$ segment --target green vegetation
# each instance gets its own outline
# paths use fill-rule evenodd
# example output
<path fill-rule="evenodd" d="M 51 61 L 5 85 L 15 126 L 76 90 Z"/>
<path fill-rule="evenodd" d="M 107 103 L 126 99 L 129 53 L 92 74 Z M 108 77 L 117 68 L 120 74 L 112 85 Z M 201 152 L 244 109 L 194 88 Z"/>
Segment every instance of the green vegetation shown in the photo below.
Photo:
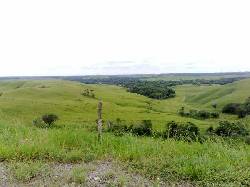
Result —
<path fill-rule="evenodd" d="M 94 90 L 90 89 L 92 90 L 86 89 L 82 91 L 81 95 L 88 97 L 95 98 Z"/>
<path fill-rule="evenodd" d="M 25 182 L 30 181 L 31 179 L 36 177 L 40 175 L 41 176 L 47 175 L 49 174 L 49 170 L 48 167 L 41 162 L 40 161 L 30 162 L 32 161 L 28 161 L 26 162 L 22 162 L 12 163 L 10 166 L 10 167 L 15 179 L 18 181 Z"/>
<path fill-rule="evenodd" d="M 177 140 L 191 141 L 195 141 L 200 140 L 200 131 L 198 127 L 194 124 L 189 122 L 190 123 L 184 124 L 179 124 L 173 121 L 171 122 L 169 122 L 166 127 L 166 131 L 164 135 L 165 135 L 166 138 L 173 138 Z"/>
<path fill-rule="evenodd" d="M 219 136 L 228 137 L 232 137 L 245 136 L 249 135 L 249 133 L 247 129 L 246 130 L 246 125 L 241 124 L 243 123 L 237 122 L 235 124 L 235 122 L 221 121 L 219 124 L 219 125 L 214 131 L 213 128 L 209 128 L 207 131 L 207 132 L 212 133 L 214 133 Z"/>
<path fill-rule="evenodd" d="M 85 169 L 81 167 L 76 167 L 78 168 L 73 168 L 73 170 L 69 179 L 70 184 L 71 183 L 73 182 L 79 184 L 84 184 L 86 180 L 86 171 Z"/>
<path fill-rule="evenodd" d="M 47 174 L 46 164 L 50 162 L 75 164 L 81 162 L 91 163 L 96 160 L 112 160 L 121 164 L 129 171 L 133 171 L 140 174 L 153 181 L 161 181 L 172 184 L 183 183 L 205 186 L 246 186 L 250 185 L 250 172 L 249 168 L 250 148 L 248 144 L 249 140 L 248 136 L 250 120 L 249 116 L 242 119 L 232 115 L 220 114 L 220 118 L 212 118 L 206 119 L 182 117 L 176 111 L 182 107 L 189 110 L 220 112 L 226 104 L 231 103 L 243 102 L 249 97 L 250 89 L 250 79 L 245 79 L 230 84 L 209 86 L 181 85 L 175 87 L 176 97 L 165 100 L 155 100 L 139 95 L 127 92 L 125 88 L 111 85 L 87 85 L 76 82 L 57 80 L 0 81 L 0 92 L 4 93 L 0 98 L 0 160 L 9 165 L 15 179 L 22 181 L 29 181 Z M 81 96 L 82 90 L 95 90 L 95 97 L 103 100 L 103 115 L 105 130 L 109 121 L 114 128 L 125 127 L 129 128 L 133 124 L 129 132 L 123 133 L 121 137 L 116 134 L 107 132 L 103 133 L 101 144 L 98 142 L 96 130 L 97 106 L 97 99 Z M 35 117 L 45 114 L 55 114 L 61 119 L 56 122 L 56 128 L 38 128 L 31 123 Z M 76 169 L 71 176 L 71 181 L 78 183 L 84 183 L 87 176 L 86 171 Z M 206 131 L 209 127 L 215 136 L 208 136 L 205 141 L 189 141 L 198 136 L 206 136 Z M 157 133 L 163 133 L 171 138 L 156 138 Z M 235 135 L 245 138 L 225 138 L 224 134 Z M 223 132 L 223 136 L 217 136 L 215 132 Z M 39 123 L 46 124 L 41 116 Z M 169 121 L 175 121 L 174 123 L 166 125 Z M 237 123 L 244 124 L 243 128 Z M 212 107 L 213 103 L 216 103 L 216 107 Z M 220 123 L 220 121 L 227 121 L 227 123 Z M 184 140 L 187 136 L 188 141 Z"/>
<path fill-rule="evenodd" d="M 197 119 L 204 119 L 215 118 L 219 118 L 219 113 L 217 112 L 212 112 L 201 110 L 202 111 L 196 110 L 190 110 L 189 112 L 185 112 L 185 110 L 183 106 L 178 112 L 180 116 L 181 115 L 183 117 L 189 117 Z"/>
<path fill-rule="evenodd" d="M 224 106 L 222 110 L 223 113 L 231 114 L 235 114 L 238 115 L 239 118 L 243 118 L 250 114 L 250 97 L 248 98 L 247 98 L 245 102 L 243 104 L 239 103 L 230 103 Z"/>

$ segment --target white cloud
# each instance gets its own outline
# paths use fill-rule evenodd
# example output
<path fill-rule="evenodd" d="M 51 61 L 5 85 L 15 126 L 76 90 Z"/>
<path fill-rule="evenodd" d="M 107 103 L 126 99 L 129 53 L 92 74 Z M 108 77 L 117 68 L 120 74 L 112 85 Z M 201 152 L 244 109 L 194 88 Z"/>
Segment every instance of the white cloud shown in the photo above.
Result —
<path fill-rule="evenodd" d="M 250 70 L 250 25 L 248 24 L 250 16 L 250 2 L 246 0 L 192 0 L 188 1 L 182 0 L 169 1 L 165 0 L 94 0 L 90 1 L 78 0 L 74 1 L 64 0 L 45 0 L 41 1 L 27 0 L 0 1 L 0 76 L 13 75 L 78 75 L 82 74 L 151 73 L 178 72 L 208 72 L 231 71 L 243 71 Z"/>

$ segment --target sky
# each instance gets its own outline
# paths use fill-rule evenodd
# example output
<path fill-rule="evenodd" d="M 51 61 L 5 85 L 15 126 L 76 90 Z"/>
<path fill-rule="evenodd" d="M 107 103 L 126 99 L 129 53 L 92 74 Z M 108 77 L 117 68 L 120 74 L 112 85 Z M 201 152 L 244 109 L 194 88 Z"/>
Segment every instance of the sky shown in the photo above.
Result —
<path fill-rule="evenodd" d="M 1 0 L 0 5 L 0 76 L 82 75 L 103 74 L 177 73 L 182 72 L 190 73 L 215 72 L 250 71 L 250 0 L 244 0 L 72 0 Z"/>

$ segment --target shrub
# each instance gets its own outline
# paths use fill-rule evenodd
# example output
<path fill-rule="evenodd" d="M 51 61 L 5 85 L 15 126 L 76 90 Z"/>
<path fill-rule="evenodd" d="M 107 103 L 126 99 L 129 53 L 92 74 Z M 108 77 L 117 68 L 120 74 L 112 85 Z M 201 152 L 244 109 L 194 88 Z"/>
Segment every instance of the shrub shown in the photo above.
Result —
<path fill-rule="evenodd" d="M 0 98 L 3 94 L 2 91 L 1 93 L 0 91 Z"/>
<path fill-rule="evenodd" d="M 248 145 L 250 145 L 250 136 L 247 136 L 245 139 L 245 143 Z"/>
<path fill-rule="evenodd" d="M 139 136 L 151 136 L 152 134 L 152 121 L 150 120 L 143 120 L 141 124 L 138 125 L 140 126 L 134 126 L 136 127 L 132 128 L 132 133 Z"/>
<path fill-rule="evenodd" d="M 240 107 L 237 112 L 239 118 L 245 118 L 247 115 L 248 114 L 246 108 L 242 107 Z"/>
<path fill-rule="evenodd" d="M 49 126 L 40 118 L 36 118 L 38 119 L 33 120 L 33 125 L 39 128 L 46 128 Z"/>
<path fill-rule="evenodd" d="M 211 126 L 206 130 L 207 134 L 214 134 L 214 128 Z"/>
<path fill-rule="evenodd" d="M 222 110 L 223 113 L 232 114 L 237 114 L 238 110 L 239 111 L 241 104 L 237 103 L 230 103 L 226 105 L 225 105 Z"/>
<path fill-rule="evenodd" d="M 233 121 L 233 123 L 226 121 L 222 121 L 218 124 L 220 125 L 214 130 L 216 131 L 214 131 L 216 135 L 220 136 L 229 137 L 241 136 L 245 136 L 249 134 L 248 131 L 242 123 L 238 122 L 234 123 Z"/>
<path fill-rule="evenodd" d="M 117 136 L 121 136 L 125 134 L 126 133 L 130 132 L 132 128 L 132 126 L 129 126 L 129 127 L 125 124 L 112 123 L 111 121 L 110 125 L 110 129 L 109 127 L 108 132 L 112 132 Z"/>
<path fill-rule="evenodd" d="M 217 103 L 213 103 L 212 106 L 215 110 L 217 107 Z"/>
<path fill-rule="evenodd" d="M 245 102 L 243 104 L 239 103 L 230 103 L 224 106 L 222 110 L 223 113 L 231 114 L 235 114 L 238 115 L 239 118 L 243 118 L 247 116 L 249 113 L 250 115 L 250 98 L 247 98 Z"/>
<path fill-rule="evenodd" d="M 206 111 L 202 111 L 204 110 L 196 112 L 196 116 L 199 118 L 203 119 L 207 119 L 210 118 L 210 113 Z"/>
<path fill-rule="evenodd" d="M 179 140 L 194 141 L 198 139 L 200 134 L 199 132 L 199 128 L 194 124 L 190 122 L 189 122 L 185 124 L 179 124 L 173 121 L 166 125 L 166 130 L 165 137 L 168 138 L 173 138 Z"/>
<path fill-rule="evenodd" d="M 219 118 L 219 113 L 217 112 L 211 112 L 210 114 L 211 118 Z"/>
<path fill-rule="evenodd" d="M 93 98 L 95 98 L 94 90 L 90 89 L 91 90 L 88 89 L 86 89 L 82 91 L 81 95 Z"/>
<path fill-rule="evenodd" d="M 185 114 L 185 108 L 184 107 L 180 107 L 182 108 L 178 111 L 179 115 L 184 116 Z"/>
<path fill-rule="evenodd" d="M 50 126 L 56 121 L 58 120 L 58 116 L 54 114 L 46 114 L 42 116 L 42 118 L 43 122 Z"/>
<path fill-rule="evenodd" d="M 196 110 L 190 110 L 189 112 L 185 112 L 184 107 L 183 107 L 178 111 L 179 115 L 187 117 L 191 117 L 197 119 L 202 119 L 215 118 L 219 118 L 219 113 L 217 112 L 212 112 L 201 110 L 202 111 Z"/>
<path fill-rule="evenodd" d="M 117 136 L 121 136 L 125 134 L 126 133 L 131 133 L 138 136 L 151 136 L 153 134 L 152 129 L 152 124 L 151 120 L 143 120 L 140 124 L 133 126 L 135 125 L 128 125 L 124 123 L 119 119 L 117 119 L 116 122 L 110 122 L 110 129 L 109 127 L 108 132 L 112 132 Z"/>

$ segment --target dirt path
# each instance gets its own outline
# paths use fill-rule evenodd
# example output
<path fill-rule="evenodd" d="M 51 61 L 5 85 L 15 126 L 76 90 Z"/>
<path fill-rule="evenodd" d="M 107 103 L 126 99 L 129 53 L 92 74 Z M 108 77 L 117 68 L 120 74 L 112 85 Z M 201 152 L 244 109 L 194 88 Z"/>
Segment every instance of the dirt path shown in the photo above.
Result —
<path fill-rule="evenodd" d="M 153 186 L 153 183 L 140 175 L 134 173 L 130 173 L 116 163 L 109 161 L 100 161 L 96 162 L 87 163 L 71 164 L 63 164 L 53 163 L 47 164 L 49 168 L 49 173 L 39 173 L 34 177 L 27 181 L 21 181 L 16 179 L 11 172 L 8 166 L 8 163 L 0 163 L 0 186 L 54 186 L 80 186 L 95 187 L 118 186 L 146 186 Z M 76 172 L 80 172 L 84 170 L 83 174 Z"/>

